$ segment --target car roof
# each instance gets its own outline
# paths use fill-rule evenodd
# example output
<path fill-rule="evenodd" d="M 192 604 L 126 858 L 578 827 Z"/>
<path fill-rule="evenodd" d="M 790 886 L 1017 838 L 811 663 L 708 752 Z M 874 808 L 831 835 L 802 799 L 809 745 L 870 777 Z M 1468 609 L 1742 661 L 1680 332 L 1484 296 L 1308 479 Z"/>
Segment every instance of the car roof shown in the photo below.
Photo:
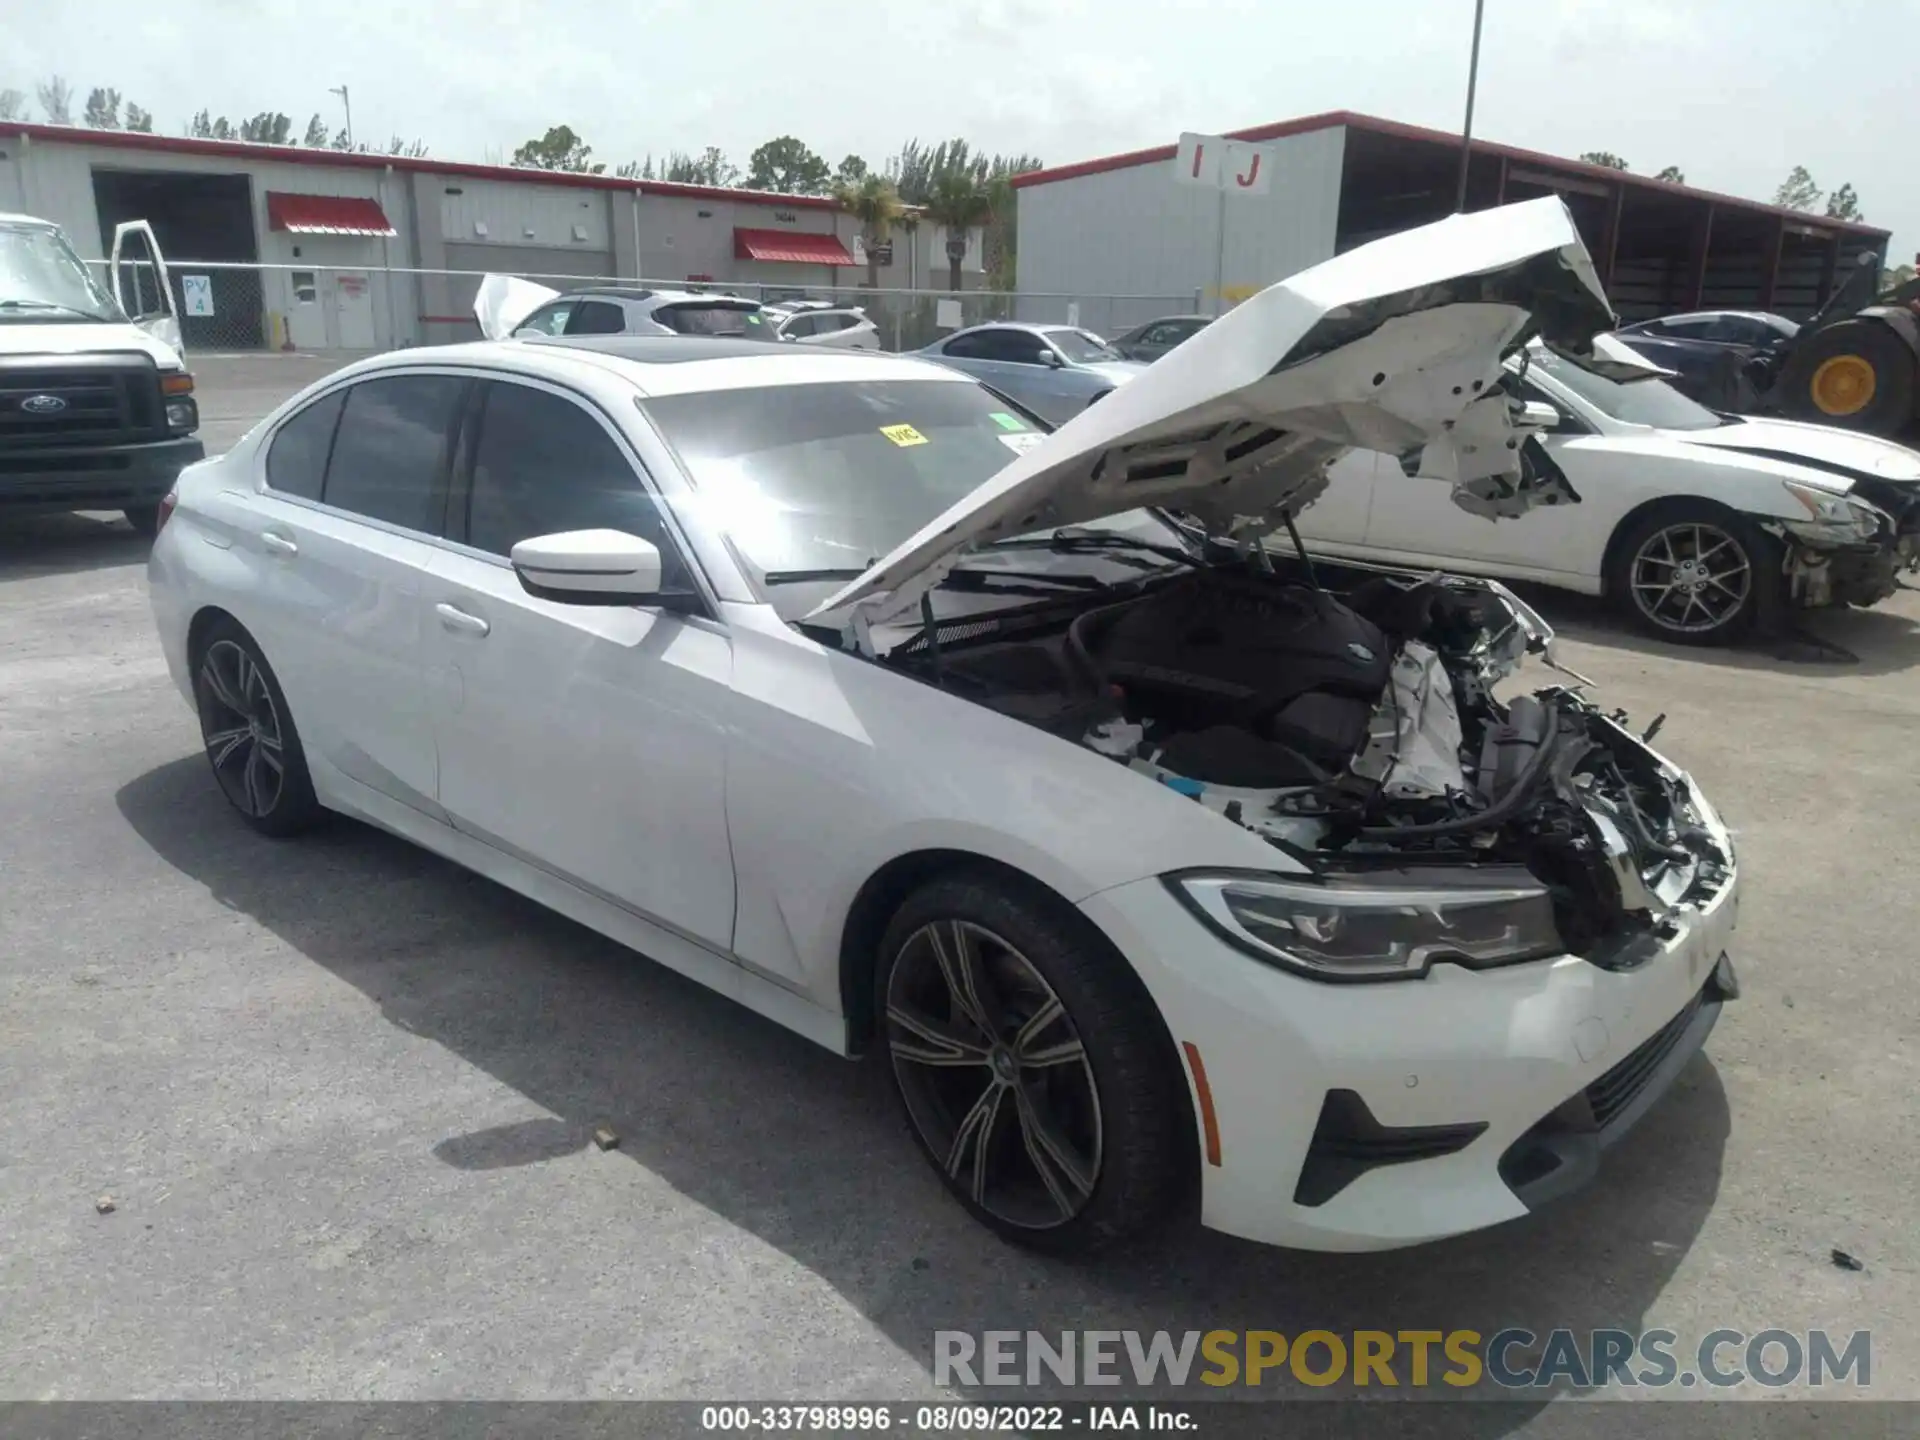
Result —
<path fill-rule="evenodd" d="M 802 384 L 885 380 L 968 384 L 977 383 L 954 369 L 910 357 L 866 351 L 772 343 L 721 337 L 661 336 L 561 336 L 410 348 L 364 359 L 340 374 L 360 378 L 400 369 L 464 364 L 523 376 L 589 383 L 588 376 L 615 381 L 646 396 Z"/>
<path fill-rule="evenodd" d="M 949 339 L 961 334 L 994 330 L 1011 330 L 1039 334 L 1051 329 L 1070 328 L 1063 325 L 1016 321 L 988 321 L 964 328 L 947 337 Z"/>
<path fill-rule="evenodd" d="M 557 298 L 564 299 L 585 296 L 595 296 L 634 301 L 651 301 L 664 303 L 715 302 L 731 306 L 757 306 L 757 302 L 728 294 L 720 293 L 654 289 L 643 287 L 609 286 L 588 286 L 566 292 Z"/>

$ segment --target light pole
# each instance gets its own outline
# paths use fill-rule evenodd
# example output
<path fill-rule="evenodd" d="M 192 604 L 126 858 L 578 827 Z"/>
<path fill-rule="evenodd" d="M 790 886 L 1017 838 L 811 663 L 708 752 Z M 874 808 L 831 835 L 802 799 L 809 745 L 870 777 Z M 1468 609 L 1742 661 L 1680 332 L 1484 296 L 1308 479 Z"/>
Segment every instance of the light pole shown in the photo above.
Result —
<path fill-rule="evenodd" d="M 1463 213 L 1466 205 L 1469 171 L 1471 138 L 1484 5 L 1484 0 L 1475 0 L 1469 78 L 1459 166 L 1456 206 L 1456 213 Z"/>
<path fill-rule="evenodd" d="M 345 112 L 345 130 L 348 150 L 352 148 L 353 134 L 352 130 L 351 109 L 348 86 L 344 83 L 338 87 L 330 87 L 330 93 L 336 94 L 342 99 Z M 1476 55 L 1477 53 L 1477 24 L 1476 26 Z M 1469 106 L 1469 114 L 1471 109 L 1471 100 Z"/>

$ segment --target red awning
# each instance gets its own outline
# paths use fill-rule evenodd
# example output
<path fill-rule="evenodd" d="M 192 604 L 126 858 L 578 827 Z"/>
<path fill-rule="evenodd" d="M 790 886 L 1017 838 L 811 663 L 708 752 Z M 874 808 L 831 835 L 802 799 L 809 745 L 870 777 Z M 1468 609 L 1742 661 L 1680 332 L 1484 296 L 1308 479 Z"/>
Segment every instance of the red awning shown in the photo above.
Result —
<path fill-rule="evenodd" d="M 736 258 L 767 262 L 778 262 L 852 267 L 857 262 L 844 244 L 834 234 L 743 228 L 735 228 L 734 236 Z"/>
<path fill-rule="evenodd" d="M 398 233 L 375 200 L 362 198 L 267 192 L 269 228 L 293 233 L 380 237 L 393 237 Z"/>

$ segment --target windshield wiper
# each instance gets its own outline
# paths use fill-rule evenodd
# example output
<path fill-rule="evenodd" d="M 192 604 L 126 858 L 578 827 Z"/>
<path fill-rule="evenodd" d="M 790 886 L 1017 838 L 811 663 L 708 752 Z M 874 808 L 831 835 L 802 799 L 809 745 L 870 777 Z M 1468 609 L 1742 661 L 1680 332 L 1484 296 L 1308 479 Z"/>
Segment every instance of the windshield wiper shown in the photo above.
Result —
<path fill-rule="evenodd" d="M 1105 589 L 1105 583 L 1091 576 L 1013 570 L 996 568 L 968 568 L 956 567 L 948 572 L 941 584 L 948 588 L 975 590 L 1004 587 L 984 585 L 986 581 L 1005 581 L 1020 584 L 1041 584 L 1064 589 Z M 761 576 L 762 583 L 769 586 L 803 583 L 854 580 L 867 573 L 867 568 L 834 568 L 773 571 Z"/>
<path fill-rule="evenodd" d="M 0 301 L 0 311 L 34 310 L 39 311 L 56 311 L 82 319 L 92 321 L 103 321 L 107 318 L 80 309 L 55 302 L 32 300 L 9 299 Z"/>
<path fill-rule="evenodd" d="M 802 569 L 766 572 L 761 578 L 763 584 L 772 586 L 799 583 L 854 580 L 865 574 L 868 566 L 863 568 L 842 567 L 834 568 Z"/>

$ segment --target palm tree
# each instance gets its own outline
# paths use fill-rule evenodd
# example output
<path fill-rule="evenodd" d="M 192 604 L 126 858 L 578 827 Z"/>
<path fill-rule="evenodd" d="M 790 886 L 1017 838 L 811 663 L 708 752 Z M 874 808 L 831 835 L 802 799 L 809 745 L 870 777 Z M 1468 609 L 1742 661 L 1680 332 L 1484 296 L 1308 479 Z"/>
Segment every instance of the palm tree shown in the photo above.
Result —
<path fill-rule="evenodd" d="M 903 208 L 898 192 L 892 182 L 883 175 L 870 173 L 856 183 L 844 183 L 835 187 L 834 198 L 842 210 L 854 217 L 859 224 L 866 255 L 868 289 L 878 289 L 878 248 L 887 238 L 891 225 L 901 217 Z"/>
<path fill-rule="evenodd" d="M 926 213 L 931 220 L 946 227 L 950 290 L 958 293 L 962 288 L 961 267 L 967 248 L 969 231 L 989 218 L 992 208 L 989 192 L 974 174 L 964 170 L 950 170 L 938 176 L 926 205 Z"/>

